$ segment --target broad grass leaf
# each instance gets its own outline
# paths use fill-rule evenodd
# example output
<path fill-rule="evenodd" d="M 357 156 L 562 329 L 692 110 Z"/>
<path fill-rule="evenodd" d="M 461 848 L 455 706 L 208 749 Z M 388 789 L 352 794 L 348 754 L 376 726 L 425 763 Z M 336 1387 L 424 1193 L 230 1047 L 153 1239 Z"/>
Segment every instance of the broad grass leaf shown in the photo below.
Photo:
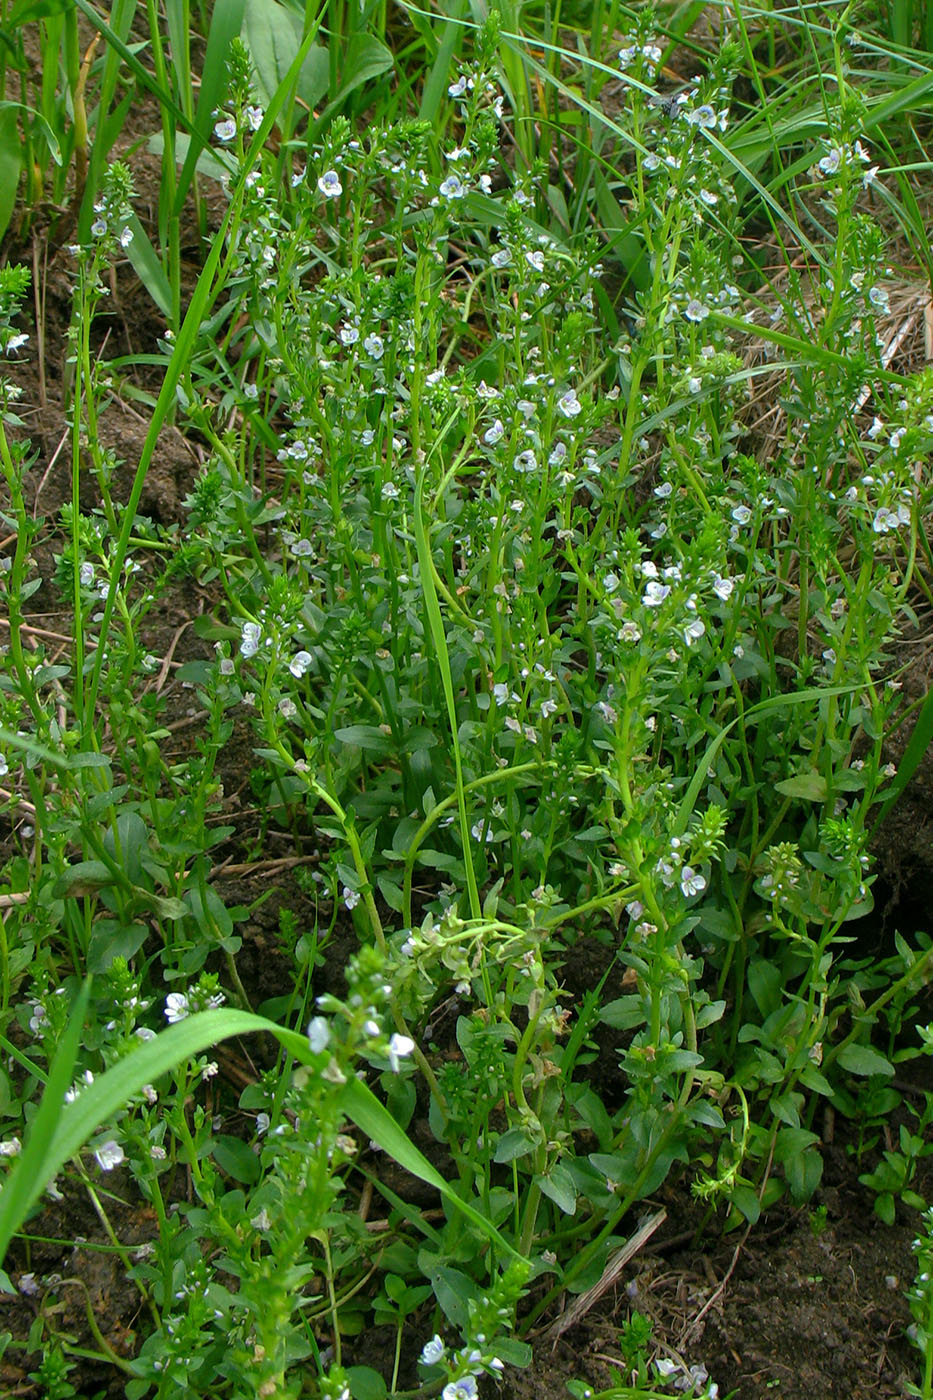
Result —
<path fill-rule="evenodd" d="M 173 212 L 176 216 L 180 214 L 202 150 L 210 143 L 215 111 L 221 107 L 228 82 L 227 59 L 231 40 L 240 33 L 243 22 L 244 0 L 216 0 L 212 8 L 207 47 L 202 64 L 193 132 L 175 192 Z"/>
<path fill-rule="evenodd" d="M 288 1054 L 303 1064 L 312 1061 L 306 1037 L 249 1012 L 226 1008 L 197 1014 L 167 1028 L 153 1040 L 143 1044 L 88 1086 L 72 1104 L 61 1104 L 70 1081 L 80 1042 L 89 991 L 84 989 L 50 1072 L 48 1084 L 27 1144 L 0 1193 L 0 1262 L 13 1234 L 19 1228 L 46 1185 L 81 1148 L 100 1125 L 114 1116 L 145 1084 L 154 1081 L 185 1060 L 230 1037 L 258 1032 L 274 1035 Z M 463 1199 L 423 1155 L 372 1092 L 355 1077 L 341 1089 L 342 1108 L 361 1131 L 406 1170 L 435 1189 L 507 1255 L 519 1256 L 477 1208 Z"/>
<path fill-rule="evenodd" d="M 9 104 L 0 109 L 0 239 L 6 231 L 14 208 L 19 180 L 22 167 L 22 148 L 19 138 L 17 114 L 15 104 Z"/>
<path fill-rule="evenodd" d="M 395 66 L 392 52 L 374 35 L 355 33 L 350 38 L 343 56 L 340 85 L 334 101 L 338 103 L 344 100 L 349 94 L 368 81 L 389 71 Z"/>
<path fill-rule="evenodd" d="M 0 1264 L 4 1258 L 9 1243 L 44 1187 L 54 1176 L 69 1154 L 58 1160 L 50 1147 L 56 1123 L 61 1121 L 64 1096 L 71 1082 L 80 1044 L 90 993 L 90 980 L 82 989 L 72 1010 L 72 1014 L 53 1061 L 39 1108 L 31 1124 L 22 1154 L 17 1159 L 0 1193 Z"/>
<path fill-rule="evenodd" d="M 246 0 L 243 17 L 242 36 L 250 49 L 264 102 L 268 102 L 282 84 L 302 42 L 302 22 L 299 16 L 288 10 L 276 0 Z M 297 82 L 297 94 L 309 109 L 313 108 L 327 92 L 329 80 L 329 61 L 326 47 L 312 44 L 302 64 Z"/>

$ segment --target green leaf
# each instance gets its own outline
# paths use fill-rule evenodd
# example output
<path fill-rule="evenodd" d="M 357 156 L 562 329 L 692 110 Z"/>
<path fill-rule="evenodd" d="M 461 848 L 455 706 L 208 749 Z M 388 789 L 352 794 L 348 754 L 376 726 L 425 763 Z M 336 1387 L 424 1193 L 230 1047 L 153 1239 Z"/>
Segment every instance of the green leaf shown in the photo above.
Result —
<path fill-rule="evenodd" d="M 137 216 L 133 214 L 127 223 L 133 235 L 127 249 L 127 257 L 160 312 L 169 320 L 173 314 L 173 304 L 171 288 L 152 243 Z"/>
<path fill-rule="evenodd" d="M 380 756 L 386 756 L 395 752 L 395 745 L 391 735 L 387 735 L 378 726 L 356 724 L 336 729 L 333 736 L 340 742 L 348 746 L 357 747 L 365 751 L 375 753 Z"/>
<path fill-rule="evenodd" d="M 750 1224 L 756 1223 L 760 1215 L 761 1209 L 757 1194 L 751 1187 L 739 1184 L 734 1187 L 731 1197 L 732 1202 Z"/>
<path fill-rule="evenodd" d="M 140 923 L 125 925 L 110 919 L 96 921 L 93 927 L 87 953 L 87 970 L 95 975 L 107 971 L 117 957 L 130 960 L 142 946 L 149 932 L 147 925 Z"/>
<path fill-rule="evenodd" d="M 468 1304 L 479 1296 L 476 1284 L 462 1271 L 446 1265 L 436 1264 L 428 1272 L 438 1303 L 451 1323 L 460 1330 L 466 1331 L 469 1317 Z"/>
<path fill-rule="evenodd" d="M 552 1167 L 547 1175 L 535 1175 L 534 1181 L 544 1195 L 553 1201 L 565 1215 L 571 1215 L 575 1213 L 577 1194 L 573 1180 L 565 1167 L 559 1163 Z"/>
<path fill-rule="evenodd" d="M 819 1185 L 823 1170 L 823 1159 L 818 1151 L 811 1149 L 790 1157 L 785 1163 L 784 1170 L 793 1200 L 799 1204 L 811 1198 Z"/>
<path fill-rule="evenodd" d="M 15 107 L 11 105 L 0 111 L 0 239 L 6 231 L 14 208 L 22 164 L 22 148 L 19 138 L 17 114 Z"/>
<path fill-rule="evenodd" d="M 302 18 L 274 0 L 246 0 L 241 36 L 250 48 L 261 92 L 266 104 L 281 85 L 299 49 L 302 39 Z M 327 92 L 329 81 L 329 62 L 327 48 L 312 44 L 302 64 L 297 84 L 297 94 L 310 111 Z"/>
<path fill-rule="evenodd" d="M 895 1072 L 894 1067 L 886 1057 L 869 1046 L 852 1044 L 845 1047 L 838 1055 L 837 1062 L 842 1068 L 855 1075 L 862 1076 L 882 1075 L 893 1076 Z"/>
<path fill-rule="evenodd" d="M 67 1026 L 54 1058 L 39 1108 L 30 1126 L 22 1154 L 16 1159 L 0 1193 L 0 1263 L 2 1263 L 11 1238 L 20 1227 L 42 1190 L 72 1153 L 67 1153 L 59 1159 L 50 1149 L 50 1140 L 63 1114 L 64 1095 L 71 1082 L 83 1032 L 91 986 L 90 978 L 85 983 L 71 1011 Z M 94 1130 L 95 1122 L 86 1135 Z"/>
<path fill-rule="evenodd" d="M 825 778 L 820 774 L 814 771 L 809 771 L 778 782 L 774 785 L 776 790 L 786 796 L 822 803 L 826 801 L 827 795 L 827 786 Z"/>
<path fill-rule="evenodd" d="M 219 1167 L 236 1181 L 249 1185 L 258 1181 L 261 1174 L 261 1167 L 257 1156 L 245 1142 L 229 1135 L 215 1134 L 210 1139 L 211 1155 Z"/>
<path fill-rule="evenodd" d="M 757 959 L 750 964 L 748 972 L 748 985 L 756 1005 L 762 1017 L 768 1017 L 780 1006 L 783 981 L 781 971 L 776 965 L 764 959 Z"/>
<path fill-rule="evenodd" d="M 364 1366 L 354 1366 L 348 1368 L 346 1373 L 347 1381 L 353 1400 L 385 1400 L 387 1393 L 387 1385 L 382 1375 L 370 1367 Z"/>
<path fill-rule="evenodd" d="M 530 1365 L 533 1358 L 532 1346 L 515 1338 L 497 1338 L 495 1346 L 497 1356 L 507 1365 L 518 1368 L 526 1368 Z"/>
<path fill-rule="evenodd" d="M 533 1150 L 534 1145 L 523 1130 L 519 1128 L 511 1128 L 501 1135 L 497 1143 L 494 1158 L 495 1163 L 504 1164 L 521 1158 L 530 1154 Z"/>
<path fill-rule="evenodd" d="M 97 894 L 101 889 L 115 884 L 115 878 L 110 868 L 101 861 L 90 860 L 80 862 L 70 867 L 55 881 L 52 892 L 55 898 L 77 898 Z"/>
<path fill-rule="evenodd" d="M 83 993 L 55 1061 L 26 1151 L 17 1160 L 0 1193 L 0 1260 L 12 1234 L 17 1230 L 44 1187 L 102 1123 L 113 1117 L 140 1089 L 183 1062 L 231 1036 L 260 1032 L 274 1035 L 291 1057 L 316 1069 L 306 1037 L 252 1013 L 228 1008 L 196 1014 L 170 1027 L 123 1058 L 85 1089 L 74 1102 L 63 1106 L 62 1101 L 70 1080 L 83 1025 L 86 997 Z M 408 1172 L 435 1188 L 445 1200 L 491 1240 L 504 1255 L 521 1258 L 476 1206 L 464 1200 L 429 1162 L 364 1083 L 353 1077 L 340 1091 L 342 1107 L 357 1127 Z"/>
<path fill-rule="evenodd" d="M 351 35 L 344 54 L 340 87 L 336 97 L 336 103 L 343 101 L 352 91 L 371 79 L 391 70 L 395 65 L 391 51 L 374 35 L 357 32 Z"/>
<path fill-rule="evenodd" d="M 886 795 L 869 837 L 870 843 L 893 806 L 897 802 L 933 743 L 933 687 L 928 693 L 917 717 L 906 748 L 898 764 L 896 775 Z"/>

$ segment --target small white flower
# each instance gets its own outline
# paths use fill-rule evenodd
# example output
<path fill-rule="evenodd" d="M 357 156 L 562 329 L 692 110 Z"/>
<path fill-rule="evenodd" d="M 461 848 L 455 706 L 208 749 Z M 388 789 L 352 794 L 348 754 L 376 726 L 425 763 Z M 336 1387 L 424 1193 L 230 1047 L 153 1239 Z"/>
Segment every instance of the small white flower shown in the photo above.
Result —
<path fill-rule="evenodd" d="M 14 334 L 7 342 L 6 347 L 6 352 L 8 356 L 13 354 L 17 350 L 23 347 L 29 341 L 29 335 L 25 333 Z"/>
<path fill-rule="evenodd" d="M 14 1136 L 9 1139 L 0 1142 L 0 1157 L 12 1158 L 20 1154 L 22 1147 L 21 1141 L 18 1137 Z"/>
<path fill-rule="evenodd" d="M 557 711 L 558 707 L 557 703 L 553 700 L 549 698 L 542 702 L 540 708 L 540 712 L 543 718 L 548 718 Z"/>
<path fill-rule="evenodd" d="M 118 240 L 122 248 L 126 249 L 131 245 L 134 236 L 133 229 L 128 225 L 121 230 Z"/>
<path fill-rule="evenodd" d="M 253 1229 L 262 1232 L 268 1231 L 271 1227 L 271 1220 L 265 1207 L 263 1207 L 258 1214 L 250 1219 L 250 1224 Z"/>
<path fill-rule="evenodd" d="M 525 256 L 526 260 L 531 267 L 540 273 L 544 271 L 545 261 L 543 252 L 539 250 L 526 251 Z"/>
<path fill-rule="evenodd" d="M 477 1394 L 477 1386 L 475 1377 L 468 1375 L 458 1380 L 449 1382 L 442 1391 L 442 1400 L 476 1400 Z"/>
<path fill-rule="evenodd" d="M 325 198 L 332 199 L 337 198 L 343 193 L 343 188 L 336 170 L 330 169 L 320 176 L 317 182 L 318 189 Z"/>
<path fill-rule="evenodd" d="M 692 298 L 688 303 L 684 311 L 685 318 L 693 322 L 700 322 L 706 319 L 709 314 L 708 308 L 696 298 Z"/>
<path fill-rule="evenodd" d="M 647 584 L 642 600 L 643 604 L 648 607 L 660 607 L 669 595 L 671 591 L 671 587 L 651 579 Z"/>
<path fill-rule="evenodd" d="M 330 1041 L 330 1030 L 327 1020 L 321 1016 L 316 1016 L 311 1021 L 308 1027 L 308 1038 L 311 1051 L 316 1054 L 324 1053 L 328 1046 Z"/>
<path fill-rule="evenodd" d="M 695 871 L 688 865 L 684 865 L 680 873 L 680 882 L 683 895 L 688 898 L 701 893 L 706 887 L 706 878 L 700 873 Z"/>
<path fill-rule="evenodd" d="M 373 359 L 378 361 L 383 357 L 384 351 L 384 343 L 381 337 L 375 334 L 372 334 L 367 336 L 363 343 L 364 348 Z"/>
<path fill-rule="evenodd" d="M 440 1336 L 436 1333 L 431 1340 L 424 1345 L 420 1359 L 422 1364 L 427 1365 L 435 1365 L 439 1363 L 445 1354 L 445 1346 Z"/>
<path fill-rule="evenodd" d="M 392 1073 L 398 1073 L 400 1059 L 409 1056 L 414 1049 L 414 1042 L 410 1037 L 396 1032 L 390 1037 L 387 1053 Z"/>
<path fill-rule="evenodd" d="M 107 232 L 107 224 L 105 220 L 98 218 L 91 226 L 91 234 L 97 238 L 103 238 Z"/>
<path fill-rule="evenodd" d="M 204 1067 L 202 1071 L 202 1079 L 207 1080 L 211 1079 L 219 1073 L 219 1067 L 216 1061 L 209 1061 Z"/>
<path fill-rule="evenodd" d="M 109 1171 L 113 1169 L 125 1160 L 125 1154 L 123 1148 L 114 1140 L 108 1140 L 99 1146 L 94 1153 L 96 1159 L 102 1171 Z"/>
<path fill-rule="evenodd" d="M 235 121 L 230 116 L 217 121 L 214 127 L 214 133 L 217 139 L 223 143 L 228 143 L 236 138 L 237 130 Z"/>
<path fill-rule="evenodd" d="M 869 290 L 868 295 L 868 300 L 874 308 L 884 314 L 888 313 L 890 309 L 888 295 L 885 289 L 873 285 Z"/>
<path fill-rule="evenodd" d="M 463 198 L 466 193 L 466 189 L 459 177 L 455 174 L 451 174 L 441 183 L 439 191 L 444 198 L 451 200 Z"/>
<path fill-rule="evenodd" d="M 359 331 L 357 327 L 349 323 L 345 323 L 341 328 L 339 332 L 339 338 L 344 346 L 348 347 L 356 343 L 359 339 Z"/>
<path fill-rule="evenodd" d="M 534 452 L 530 449 L 526 449 L 515 457 L 513 463 L 513 467 L 516 472 L 523 474 L 527 474 L 533 472 L 537 469 L 537 461 Z"/>
<path fill-rule="evenodd" d="M 747 525 L 751 519 L 752 514 L 750 508 L 744 505 L 738 505 L 731 513 L 732 518 L 738 525 Z"/>
<path fill-rule="evenodd" d="M 827 154 L 821 158 L 818 164 L 818 169 L 820 173 L 827 176 L 837 173 L 841 166 L 843 157 L 842 151 L 837 148 L 831 148 Z"/>
<path fill-rule="evenodd" d="M 262 630 L 259 624 L 251 621 L 243 623 L 240 653 L 246 660 L 255 655 L 259 648 L 262 637 Z"/>
<path fill-rule="evenodd" d="M 263 110 L 260 106 L 254 105 L 248 105 L 245 110 L 245 114 L 248 125 L 253 132 L 258 131 L 262 123 L 264 114 Z"/>
<path fill-rule="evenodd" d="M 572 418 L 577 416 L 583 410 L 575 392 L 571 389 L 566 392 L 558 401 L 557 407 L 559 412 L 566 418 Z"/>
<path fill-rule="evenodd" d="M 190 1009 L 188 996 L 184 993 L 174 992 L 167 995 L 164 1012 L 166 1018 L 170 1024 L 178 1023 L 189 1015 Z"/>
<path fill-rule="evenodd" d="M 506 247 L 502 247 L 492 254 L 491 260 L 491 264 L 498 269 L 506 268 L 512 261 L 512 256 L 510 250 Z"/>
<path fill-rule="evenodd" d="M 40 1290 L 36 1280 L 35 1272 L 28 1272 L 20 1275 L 18 1286 L 20 1292 L 25 1296 L 37 1296 Z"/>
<path fill-rule="evenodd" d="M 454 98 L 458 98 L 464 96 L 467 91 L 467 79 L 465 75 L 461 75 L 457 80 L 448 87 L 448 95 Z"/>
<path fill-rule="evenodd" d="M 723 577 L 717 574 L 713 582 L 713 591 L 719 597 L 721 601 L 726 602 L 730 599 L 735 587 L 734 580 Z"/>
<path fill-rule="evenodd" d="M 899 523 L 898 516 L 887 507 L 881 506 L 875 514 L 873 522 L 873 531 L 878 534 L 885 534 L 898 529 Z"/>
<path fill-rule="evenodd" d="M 289 663 L 289 669 L 293 676 L 299 679 L 305 675 L 312 662 L 311 654 L 304 650 L 299 650 Z"/>
<path fill-rule="evenodd" d="M 360 894 L 344 885 L 342 893 L 345 905 L 348 911 L 352 911 L 360 902 Z"/>
<path fill-rule="evenodd" d="M 504 426 L 501 420 L 497 418 L 484 435 L 483 440 L 486 445 L 493 446 L 497 444 L 502 438 L 504 434 Z"/>
<path fill-rule="evenodd" d="M 700 639 L 705 634 L 705 626 L 703 622 L 700 618 L 696 617 L 691 620 L 683 630 L 683 634 L 685 642 L 688 647 L 692 646 L 694 642 Z"/>

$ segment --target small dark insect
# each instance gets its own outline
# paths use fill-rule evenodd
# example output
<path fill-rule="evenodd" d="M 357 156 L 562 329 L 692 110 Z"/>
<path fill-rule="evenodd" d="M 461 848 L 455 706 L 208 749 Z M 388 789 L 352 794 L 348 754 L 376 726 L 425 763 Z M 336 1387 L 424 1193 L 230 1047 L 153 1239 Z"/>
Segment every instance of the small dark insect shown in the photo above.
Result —
<path fill-rule="evenodd" d="M 652 95 L 649 100 L 651 106 L 664 112 L 666 116 L 672 119 L 676 116 L 684 104 L 681 99 L 687 90 L 686 85 L 672 93 L 663 94 L 657 93 Z"/>

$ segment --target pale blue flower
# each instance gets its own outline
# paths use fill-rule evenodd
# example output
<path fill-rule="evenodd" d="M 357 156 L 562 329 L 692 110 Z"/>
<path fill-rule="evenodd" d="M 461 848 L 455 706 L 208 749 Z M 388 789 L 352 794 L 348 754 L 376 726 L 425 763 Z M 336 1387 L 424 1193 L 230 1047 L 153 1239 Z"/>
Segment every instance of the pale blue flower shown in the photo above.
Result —
<path fill-rule="evenodd" d="M 423 1365 L 435 1365 L 439 1363 L 445 1354 L 445 1346 L 440 1336 L 436 1334 L 425 1344 L 422 1351 L 420 1359 Z"/>
<path fill-rule="evenodd" d="M 336 171 L 332 169 L 322 174 L 317 183 L 318 190 L 328 199 L 338 198 L 343 193 L 343 187 Z"/>

